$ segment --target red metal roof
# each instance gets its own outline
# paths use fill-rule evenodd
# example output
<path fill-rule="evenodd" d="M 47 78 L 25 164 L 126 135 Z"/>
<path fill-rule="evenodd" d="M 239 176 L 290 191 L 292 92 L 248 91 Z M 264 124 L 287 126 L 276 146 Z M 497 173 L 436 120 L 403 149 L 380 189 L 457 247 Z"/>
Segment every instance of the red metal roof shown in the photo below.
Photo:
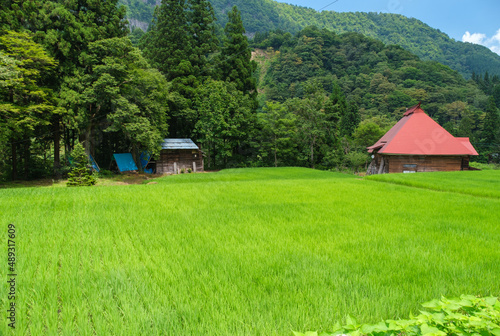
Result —
<path fill-rule="evenodd" d="M 428 155 L 478 155 L 468 138 L 456 138 L 449 133 L 423 111 L 418 104 L 405 112 L 401 120 L 395 125 L 380 139 L 372 146 L 367 148 L 370 153 L 377 149 L 379 153 L 386 154 Z"/>

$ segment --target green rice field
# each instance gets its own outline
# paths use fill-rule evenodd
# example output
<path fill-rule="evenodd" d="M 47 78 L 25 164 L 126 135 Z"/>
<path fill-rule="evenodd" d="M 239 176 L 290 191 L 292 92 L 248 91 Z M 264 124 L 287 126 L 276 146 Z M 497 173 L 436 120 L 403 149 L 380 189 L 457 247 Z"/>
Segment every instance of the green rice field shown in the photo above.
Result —
<path fill-rule="evenodd" d="M 383 180 L 301 168 L 228 169 L 215 173 L 177 175 L 158 179 L 156 184 L 72 188 L 54 187 L 0 189 L 1 240 L 4 252 L 0 290 L 0 335 L 292 335 L 292 331 L 327 330 L 348 314 L 362 323 L 375 323 L 384 319 L 404 318 L 420 310 L 420 303 L 443 296 L 476 295 L 500 295 L 500 201 L 498 191 L 500 171 L 412 174 L 413 182 L 397 182 L 408 177 L 392 175 Z M 16 234 L 16 329 L 9 328 L 6 312 L 10 304 L 8 283 L 7 244 L 9 223 L 15 224 Z"/>
<path fill-rule="evenodd" d="M 393 174 L 373 175 L 366 178 L 368 179 L 383 182 L 398 184 L 414 187 L 442 191 L 448 191 L 485 197 L 500 198 L 500 171 L 456 171 L 454 172 L 436 172 L 429 174 Z"/>

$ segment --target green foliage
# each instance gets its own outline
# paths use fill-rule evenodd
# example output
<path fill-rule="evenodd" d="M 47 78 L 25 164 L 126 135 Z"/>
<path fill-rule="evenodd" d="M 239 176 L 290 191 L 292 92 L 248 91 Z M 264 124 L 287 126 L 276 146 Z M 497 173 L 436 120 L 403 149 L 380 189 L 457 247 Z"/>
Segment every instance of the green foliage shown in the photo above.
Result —
<path fill-rule="evenodd" d="M 140 50 L 132 46 L 131 41 L 126 37 L 101 40 L 89 44 L 87 53 L 81 55 L 85 66 L 79 74 L 68 80 L 61 94 L 68 109 L 70 118 L 78 123 L 74 128 L 87 130 L 87 135 L 95 129 L 108 132 L 116 132 L 123 136 L 132 146 L 134 150 L 145 149 L 153 153 L 158 152 L 161 141 L 167 133 L 167 119 L 168 97 L 167 84 L 164 78 L 157 70 L 151 69 L 142 56 Z M 98 120 L 106 120 L 106 128 L 102 123 Z"/>
<path fill-rule="evenodd" d="M 345 155 L 344 159 L 347 166 L 352 168 L 354 172 L 359 172 L 360 168 L 366 165 L 369 159 L 369 158 L 368 154 L 364 151 L 350 151 Z"/>
<path fill-rule="evenodd" d="M 500 116 L 493 97 L 490 97 L 486 111 L 486 115 L 484 120 L 484 124 L 482 138 L 483 136 L 483 141 L 489 144 L 493 144 L 500 145 Z"/>
<path fill-rule="evenodd" d="M 472 73 L 481 74 L 487 71 L 492 75 L 500 75 L 500 57 L 484 46 L 456 41 L 437 29 L 431 27 L 419 20 L 405 17 L 401 15 L 385 13 L 339 12 L 324 10 L 320 12 L 310 8 L 291 5 L 270 0 L 233 0 L 231 6 L 236 5 L 241 11 L 243 24 L 247 32 L 258 37 L 258 43 L 262 43 L 262 34 L 269 31 L 278 31 L 289 32 L 293 34 L 308 26 L 312 25 L 339 33 L 356 32 L 378 39 L 389 45 L 399 45 L 426 60 L 436 61 L 446 65 L 459 72 L 467 78 L 471 77 Z M 226 13 L 230 10 L 227 0 L 211 0 L 218 21 L 223 25 L 228 21 Z M 278 49 L 271 44 L 278 44 L 283 34 L 276 35 L 270 34 L 265 45 Z M 143 15 L 140 10 L 129 14 L 131 18 L 139 18 Z M 154 9 L 154 3 L 150 7 L 150 14 Z M 131 0 L 121 0 L 126 3 Z"/>
<path fill-rule="evenodd" d="M 356 336 L 367 335 L 376 336 L 400 334 L 411 336 L 415 335 L 430 336 L 463 335 L 475 335 L 496 336 L 500 335 L 500 302 L 497 297 L 490 297 L 482 298 L 469 295 L 461 295 L 460 298 L 448 299 L 444 297 L 439 300 L 434 300 L 421 305 L 429 311 L 424 311 L 416 317 L 412 316 L 406 320 L 388 320 L 375 324 L 359 324 L 352 317 L 347 316 L 345 325 L 336 324 L 331 332 L 324 332 L 319 334 L 315 332 L 300 333 L 295 331 L 294 336 L 336 336 L 342 334 Z"/>
<path fill-rule="evenodd" d="M 24 178 L 28 178 L 33 175 L 34 162 L 30 164 L 31 151 L 33 150 L 30 137 L 45 134 L 50 131 L 50 123 L 53 117 L 61 113 L 62 109 L 58 107 L 58 101 L 53 91 L 48 87 L 46 79 L 52 74 L 57 65 L 56 61 L 46 53 L 42 46 L 34 42 L 32 34 L 25 32 L 4 31 L 0 36 L 0 156 L 11 168 L 11 178 L 16 180 L 19 168 L 17 163 L 18 159 L 18 152 L 22 147 L 23 154 Z"/>
<path fill-rule="evenodd" d="M 280 103 L 267 101 L 262 113 L 258 113 L 259 127 L 261 131 L 259 139 L 260 147 L 259 155 L 264 164 L 274 165 L 276 167 L 284 165 L 293 165 L 298 155 L 297 150 L 298 145 L 297 136 L 297 116 L 293 113 L 284 105 Z"/>
<path fill-rule="evenodd" d="M 242 145 L 248 142 L 253 135 L 255 124 L 255 115 L 253 112 L 253 101 L 249 95 L 245 95 L 242 91 L 237 90 L 234 84 L 220 81 L 208 80 L 205 84 L 199 87 L 193 105 L 198 114 L 194 131 L 206 154 L 205 165 L 210 168 L 233 166 L 244 160 L 237 154 Z"/>
<path fill-rule="evenodd" d="M 200 78 L 205 79 L 209 77 L 213 74 L 213 67 L 209 61 L 209 57 L 218 50 L 219 42 L 216 33 L 216 29 L 214 12 L 212 6 L 208 0 L 188 0 L 189 7 L 188 16 L 187 18 L 191 28 L 193 38 L 192 45 L 192 52 L 190 56 L 190 60 L 194 68 L 195 75 Z"/>
<path fill-rule="evenodd" d="M 344 114 L 341 115 L 340 121 L 340 125 L 339 127 L 341 131 L 341 135 L 351 137 L 354 131 L 360 122 L 361 118 L 359 114 L 358 107 L 356 103 L 350 100 Z"/>
<path fill-rule="evenodd" d="M 126 10 L 124 6 L 118 6 L 118 0 L 101 1 L 85 0 L 69 0 L 67 1 L 43 1 L 37 12 L 33 17 L 31 30 L 36 31 L 37 40 L 41 42 L 55 59 L 59 61 L 60 80 L 67 76 L 72 76 L 74 72 L 83 67 L 81 54 L 87 52 L 89 43 L 103 39 L 126 36 L 128 32 L 127 25 L 125 18 Z"/>
<path fill-rule="evenodd" d="M 363 149 L 374 144 L 385 134 L 387 130 L 380 127 L 374 120 L 376 118 L 370 118 L 372 119 L 367 119 L 360 123 L 360 125 L 354 130 L 353 137 L 355 145 L 360 148 Z"/>
<path fill-rule="evenodd" d="M 306 83 L 313 82 L 327 91 L 331 91 L 335 101 L 330 104 L 335 110 L 332 115 L 340 114 L 341 119 L 338 131 L 341 136 L 350 136 L 361 120 L 373 117 L 387 118 L 392 122 L 398 121 L 406 108 L 421 101 L 426 112 L 442 125 L 446 124 L 452 134 L 469 137 L 476 143 L 480 138 L 482 110 L 486 108 L 487 97 L 473 81 L 467 82 L 456 72 L 437 63 L 418 60 L 414 55 L 396 46 L 385 46 L 380 42 L 352 32 L 340 35 L 313 27 L 309 27 L 299 33 L 276 53 L 269 55 L 275 55 L 270 61 L 270 66 L 265 67 L 259 87 L 266 95 L 267 99 L 283 102 L 294 97 L 306 97 Z M 345 94 L 344 98 L 336 98 L 340 89 Z"/>
<path fill-rule="evenodd" d="M 146 35 L 143 45 L 145 57 L 150 61 L 152 65 L 160 71 L 169 81 L 182 76 L 188 76 L 193 73 L 189 60 L 192 46 L 190 34 L 186 34 L 190 29 L 188 23 L 185 0 L 163 0 L 161 6 L 156 9 L 154 23 L 149 31 Z"/>
<path fill-rule="evenodd" d="M 140 44 L 144 51 L 145 56 L 171 83 L 171 91 L 177 94 L 176 99 L 171 102 L 171 126 L 169 132 L 173 137 L 191 137 L 197 120 L 196 115 L 192 105 L 196 95 L 197 88 L 207 79 L 213 77 L 213 67 L 208 60 L 218 48 L 218 42 L 215 32 L 214 15 L 210 4 L 205 0 L 191 0 L 187 1 L 181 0 L 163 0 L 161 6 L 157 7 L 150 31 L 143 37 Z"/>
<path fill-rule="evenodd" d="M 141 39 L 144 35 L 145 33 L 142 29 L 138 28 L 133 28 L 130 34 L 129 33 L 129 37 L 132 43 L 135 47 L 138 47 Z"/>
<path fill-rule="evenodd" d="M 245 31 L 241 18 L 241 13 L 235 5 L 228 14 L 229 19 L 224 29 L 225 37 L 224 43 L 221 51 L 219 76 L 221 80 L 235 83 L 237 89 L 255 98 L 257 94 L 256 87 L 256 82 L 253 74 L 256 68 L 257 64 L 251 60 L 251 50 L 250 50 L 247 37 L 244 35 Z"/>
<path fill-rule="evenodd" d="M 71 153 L 71 157 L 73 164 L 67 183 L 67 187 L 78 186 L 91 186 L 97 184 L 97 177 L 91 172 L 88 155 L 86 153 L 84 148 L 81 143 L 77 143 Z"/>
<path fill-rule="evenodd" d="M 323 144 L 326 139 L 328 126 L 327 116 L 323 107 L 328 99 L 322 90 L 316 90 L 303 99 L 295 98 L 291 99 L 286 102 L 286 106 L 297 116 L 297 131 L 301 140 L 303 141 L 304 145 L 303 156 L 308 158 L 308 164 L 311 168 L 315 167 L 317 151 L 320 145 Z"/>
<path fill-rule="evenodd" d="M 482 170 L 500 170 L 500 164 L 496 164 L 492 163 L 488 164 L 477 162 L 470 162 L 470 166 Z"/>

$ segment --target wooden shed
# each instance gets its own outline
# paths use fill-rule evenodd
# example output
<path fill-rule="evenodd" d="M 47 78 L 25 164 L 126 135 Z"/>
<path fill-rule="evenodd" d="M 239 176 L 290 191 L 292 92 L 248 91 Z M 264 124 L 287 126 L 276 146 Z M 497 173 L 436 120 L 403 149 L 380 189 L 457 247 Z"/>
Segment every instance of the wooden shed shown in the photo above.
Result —
<path fill-rule="evenodd" d="M 156 172 L 160 174 L 169 173 L 178 174 L 183 168 L 186 172 L 189 168 L 194 172 L 199 172 L 204 170 L 204 166 L 202 153 L 198 146 L 190 139 L 180 138 L 166 138 L 162 144 L 162 149 L 160 153 L 160 158 L 156 162 Z"/>
<path fill-rule="evenodd" d="M 374 145 L 367 148 L 369 153 L 372 153 L 372 161 L 366 174 L 399 173 L 470 170 L 469 161 L 471 155 L 478 155 L 468 138 L 454 137 L 424 112 L 418 104 L 405 112 L 401 120 L 395 125 L 380 139 Z"/>

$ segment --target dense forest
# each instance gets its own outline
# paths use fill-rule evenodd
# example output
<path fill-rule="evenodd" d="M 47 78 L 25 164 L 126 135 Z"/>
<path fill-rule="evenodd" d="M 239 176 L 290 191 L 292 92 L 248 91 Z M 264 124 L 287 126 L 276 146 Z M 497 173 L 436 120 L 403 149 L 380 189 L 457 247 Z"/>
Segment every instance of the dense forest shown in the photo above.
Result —
<path fill-rule="evenodd" d="M 416 19 L 396 14 L 378 13 L 342 13 L 326 10 L 319 12 L 313 9 L 281 3 L 271 0 L 210 0 L 219 23 L 223 26 L 227 21 L 227 12 L 235 5 L 240 9 L 244 25 L 248 35 L 252 36 L 258 32 L 262 33 L 279 29 L 294 34 L 308 26 L 315 26 L 321 29 L 325 28 L 336 33 L 357 32 L 367 36 L 375 38 L 387 44 L 399 45 L 424 60 L 436 61 L 448 66 L 461 73 L 464 77 L 469 78 L 475 73 L 483 73 L 487 72 L 491 75 L 500 75 L 500 56 L 483 46 L 455 41 L 442 32 L 427 25 Z M 145 30 L 152 18 L 155 4 L 160 2 L 155 0 L 120 0 L 128 7 L 127 15 L 133 24 Z"/>
<path fill-rule="evenodd" d="M 469 136 L 481 155 L 477 160 L 498 162 L 500 135 L 500 80 L 497 74 L 475 73 L 467 80 L 455 70 L 434 61 L 424 61 L 405 49 L 353 32 L 338 34 L 329 30 L 310 26 L 295 33 L 277 30 L 256 33 L 252 41 L 248 40 L 240 10 L 235 6 L 227 10 L 223 28 L 216 19 L 216 12 L 208 0 L 163 0 L 156 9 L 147 33 L 131 29 L 126 20 L 126 9 L 115 1 L 29 1 L 1 0 L 0 25 L 0 179 L 29 179 L 49 176 L 64 177 L 70 169 L 72 152 L 81 145 L 105 170 L 111 167 L 113 152 L 131 152 L 135 158 L 144 150 L 157 154 L 163 137 L 191 138 L 202 146 L 206 169 L 253 166 L 304 166 L 325 169 L 362 169 L 369 160 L 366 149 L 400 118 L 404 109 L 421 101 L 423 109 L 454 135 Z"/>

